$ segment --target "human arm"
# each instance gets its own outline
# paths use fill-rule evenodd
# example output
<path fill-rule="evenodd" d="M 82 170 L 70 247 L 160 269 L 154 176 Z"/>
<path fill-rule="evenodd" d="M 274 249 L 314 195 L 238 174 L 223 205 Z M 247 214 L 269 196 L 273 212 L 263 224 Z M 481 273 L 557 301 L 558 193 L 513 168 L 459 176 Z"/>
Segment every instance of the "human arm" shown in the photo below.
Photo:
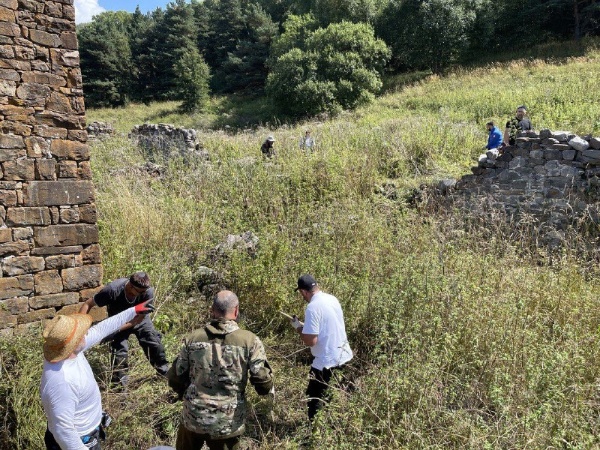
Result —
<path fill-rule="evenodd" d="M 181 400 L 190 383 L 189 372 L 189 354 L 186 343 L 184 342 L 179 354 L 171 366 L 167 374 L 168 384 L 171 389 L 176 392 L 180 400 Z"/>
<path fill-rule="evenodd" d="M 259 338 L 255 337 L 254 341 L 250 349 L 249 370 L 249 380 L 259 395 L 266 395 L 270 393 L 274 387 L 273 380 L 272 370 L 266 358 L 266 353 L 263 345 Z"/>
<path fill-rule="evenodd" d="M 74 425 L 74 418 L 77 402 L 76 396 L 71 387 L 64 383 L 57 383 L 48 386 L 42 395 L 42 402 L 48 423 L 48 428 L 61 449 L 68 450 L 87 450 L 87 447 L 83 444 L 79 435 Z"/>
<path fill-rule="evenodd" d="M 83 314 L 87 314 L 90 311 L 92 307 L 96 306 L 96 304 L 94 300 L 94 298 L 91 298 L 87 300 L 80 306 L 79 313 Z"/>
<path fill-rule="evenodd" d="M 135 307 L 132 307 L 114 316 L 105 319 L 89 329 L 85 336 L 85 344 L 82 351 L 84 351 L 100 342 L 106 337 L 119 330 L 124 324 L 133 320 L 136 316 Z"/>

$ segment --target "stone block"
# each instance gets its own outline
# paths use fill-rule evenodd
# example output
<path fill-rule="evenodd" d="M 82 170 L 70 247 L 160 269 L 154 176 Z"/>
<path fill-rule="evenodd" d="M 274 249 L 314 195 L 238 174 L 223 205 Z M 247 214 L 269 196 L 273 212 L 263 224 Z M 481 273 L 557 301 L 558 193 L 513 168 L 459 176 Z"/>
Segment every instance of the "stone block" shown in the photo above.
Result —
<path fill-rule="evenodd" d="M 585 158 L 590 162 L 594 162 L 600 163 L 600 150 L 591 149 L 588 149 L 581 152 L 580 151 L 581 156 Z"/>
<path fill-rule="evenodd" d="M 540 150 L 533 150 L 529 153 L 529 157 L 533 159 L 543 159 L 544 155 L 544 152 Z"/>
<path fill-rule="evenodd" d="M 68 133 L 66 128 L 53 127 L 45 125 L 39 125 L 34 127 L 33 133 L 38 136 L 45 138 L 58 139 L 62 139 L 66 138 Z"/>
<path fill-rule="evenodd" d="M 20 275 L 35 273 L 44 270 L 44 258 L 33 256 L 11 256 L 3 258 L 2 265 L 3 274 L 12 277 Z"/>
<path fill-rule="evenodd" d="M 24 148 L 4 149 L 0 147 L 0 162 L 13 161 L 22 158 L 26 156 L 26 152 Z"/>
<path fill-rule="evenodd" d="M 83 265 L 82 258 L 80 254 L 66 254 L 64 255 L 57 255 L 49 256 L 45 258 L 46 262 L 46 270 L 60 270 L 68 268 L 80 267 Z"/>
<path fill-rule="evenodd" d="M 2 164 L 5 180 L 12 180 L 29 181 L 35 179 L 35 161 L 28 159 L 18 159 L 20 160 L 6 161 Z"/>
<path fill-rule="evenodd" d="M 36 296 L 31 298 L 29 302 L 31 308 L 35 310 L 42 308 L 58 308 L 67 305 L 73 305 L 79 303 L 79 293 L 75 292 L 64 292 L 62 293 L 58 293 L 43 295 Z"/>
<path fill-rule="evenodd" d="M 4 243 L 13 241 L 12 240 L 12 230 L 8 228 L 1 228 L 0 231 L 0 243 Z"/>
<path fill-rule="evenodd" d="M 16 242 L 11 242 L 0 244 L 0 257 L 5 257 L 11 255 L 24 255 L 28 253 L 30 249 L 29 243 L 25 241 L 14 241 Z"/>
<path fill-rule="evenodd" d="M 3 314 L 8 315 L 16 315 L 23 314 L 29 311 L 28 297 L 18 297 L 0 301 L 0 319 Z"/>
<path fill-rule="evenodd" d="M 29 30 L 29 37 L 33 43 L 41 45 L 45 47 L 59 47 L 61 43 L 60 41 L 60 37 L 55 34 L 49 33 L 41 30 L 37 30 Z"/>
<path fill-rule="evenodd" d="M 54 317 L 56 312 L 54 308 L 46 308 L 44 309 L 40 309 L 29 312 L 18 316 L 18 324 L 25 324 L 34 322 L 38 322 L 45 319 L 50 319 Z"/>
<path fill-rule="evenodd" d="M 8 208 L 6 221 L 9 226 L 38 225 L 50 225 L 51 221 L 48 207 L 14 207 L 12 208 Z"/>
<path fill-rule="evenodd" d="M 92 173 L 91 166 L 89 161 L 83 161 L 79 163 L 78 174 L 79 178 L 85 180 L 91 180 L 92 178 Z"/>
<path fill-rule="evenodd" d="M 13 240 L 17 241 L 22 240 L 28 240 L 32 238 L 33 236 L 33 228 L 29 227 L 18 227 L 16 228 L 12 228 L 13 232 Z"/>
<path fill-rule="evenodd" d="M 563 150 L 562 153 L 562 157 L 564 160 L 571 161 L 575 159 L 577 152 L 576 150 Z"/>
<path fill-rule="evenodd" d="M 29 72 L 23 73 L 22 77 L 22 81 L 26 83 L 32 83 L 57 87 L 65 86 L 67 82 L 65 78 L 60 76 L 45 72 L 36 71 Z M 51 98 L 58 93 L 52 92 L 48 98 Z M 47 104 L 45 108 L 48 108 Z"/>
<path fill-rule="evenodd" d="M 34 238 L 37 246 L 43 247 L 66 246 L 82 245 L 98 243 L 98 230 L 96 226 L 91 224 L 70 224 L 66 225 L 53 225 L 43 228 L 36 228 L 34 231 Z"/>
<path fill-rule="evenodd" d="M 28 106 L 44 106 L 46 97 L 50 94 L 51 88 L 43 84 L 35 83 L 22 83 L 17 89 L 16 93 L 17 97 L 26 101 Z"/>
<path fill-rule="evenodd" d="M 14 97 L 16 93 L 16 82 L 7 80 L 0 80 L 0 96 Z"/>
<path fill-rule="evenodd" d="M 61 159 L 66 159 L 79 161 L 82 160 L 86 160 L 90 158 L 89 146 L 83 142 L 64 140 L 53 140 L 51 146 L 51 153 Z"/>
<path fill-rule="evenodd" d="M 523 157 L 519 156 L 518 156 L 514 158 L 514 159 L 510 161 L 509 166 L 510 169 L 514 169 L 524 167 L 528 166 L 527 165 L 527 159 Z"/>
<path fill-rule="evenodd" d="M 86 223 L 97 223 L 97 213 L 95 204 L 88 204 L 84 205 L 80 205 L 79 208 L 80 221 Z"/>
<path fill-rule="evenodd" d="M 88 135 L 86 130 L 69 130 L 68 133 L 68 139 L 70 140 L 74 140 L 82 142 L 87 142 L 88 140 Z"/>
<path fill-rule="evenodd" d="M 94 322 L 98 322 L 103 320 L 107 318 L 108 316 L 106 309 L 106 307 L 94 307 L 87 313 L 92 316 Z M 60 309 L 56 314 L 69 314 L 78 313 L 83 303 L 78 303 L 71 305 L 67 305 Z"/>
<path fill-rule="evenodd" d="M 58 167 L 58 178 L 77 178 L 79 174 L 77 162 L 75 161 L 67 160 L 65 161 L 60 161 Z"/>
<path fill-rule="evenodd" d="M 83 250 L 83 246 L 68 246 L 66 247 L 50 247 L 34 248 L 31 252 L 32 255 L 41 256 L 66 255 L 69 254 L 79 254 Z"/>
<path fill-rule="evenodd" d="M 35 295 L 43 295 L 59 293 L 63 291 L 62 279 L 58 271 L 59 270 L 48 270 L 34 274 Z M 57 306 L 55 305 L 47 305 L 50 306 Z"/>
<path fill-rule="evenodd" d="M 551 137 L 559 141 L 560 142 L 564 142 L 566 143 L 573 135 L 568 131 L 555 131 L 551 133 Z"/>
<path fill-rule="evenodd" d="M 544 159 L 549 160 L 561 160 L 562 158 L 562 152 L 561 150 L 550 148 L 552 149 L 547 149 L 543 151 L 544 155 Z"/>
<path fill-rule="evenodd" d="M 79 67 L 79 52 L 75 50 L 61 49 L 50 49 L 50 59 L 54 67 Z"/>
<path fill-rule="evenodd" d="M 63 281 L 63 288 L 67 291 L 77 291 L 96 287 L 101 284 L 103 271 L 101 265 L 84 265 L 84 266 L 73 268 L 63 269 L 61 273 Z"/>
<path fill-rule="evenodd" d="M 589 142 L 592 149 L 600 150 L 600 138 L 592 137 Z"/>
<path fill-rule="evenodd" d="M 50 208 L 50 212 L 52 220 L 52 224 L 58 224 L 60 221 L 59 208 L 55 206 L 51 206 Z"/>
<path fill-rule="evenodd" d="M 15 206 L 17 203 L 17 195 L 15 191 L 0 190 L 0 205 L 6 207 Z"/>
<path fill-rule="evenodd" d="M 73 207 L 75 208 L 61 208 L 60 211 L 60 222 L 66 224 L 76 223 L 79 222 L 79 212 L 77 207 Z"/>
<path fill-rule="evenodd" d="M 56 167 L 57 165 L 54 159 L 36 159 L 35 167 L 36 169 L 36 179 L 40 180 L 53 181 L 57 179 L 57 173 Z"/>
<path fill-rule="evenodd" d="M 29 183 L 24 200 L 26 206 L 49 206 L 70 205 L 92 203 L 94 200 L 94 190 L 92 182 L 86 180 L 78 181 L 72 181 L 57 181 L 53 182 L 39 181 L 34 181 Z"/>
<path fill-rule="evenodd" d="M 0 45 L 0 58 L 7 59 L 14 59 L 15 57 L 15 50 L 12 45 Z"/>
<path fill-rule="evenodd" d="M 63 114 L 73 114 L 77 112 L 72 107 L 71 102 L 69 97 L 62 93 L 57 92 L 53 92 L 48 98 L 46 102 L 46 109 L 53 112 Z M 59 77 L 63 83 L 63 85 L 66 85 L 66 81 L 63 77 Z"/>
<path fill-rule="evenodd" d="M 562 151 L 571 149 L 571 148 L 568 144 L 564 144 L 558 143 L 560 144 L 552 144 L 547 146 L 546 149 L 547 150 L 553 150 Z"/>
<path fill-rule="evenodd" d="M 18 0 L 0 0 L 0 6 L 13 10 L 17 10 L 18 6 Z"/>
<path fill-rule="evenodd" d="M 20 74 L 15 70 L 13 69 L 0 69 L 0 79 L 7 80 L 16 81 L 14 82 L 19 82 L 21 78 Z M 0 33 L 2 31 L 0 26 Z"/>
<path fill-rule="evenodd" d="M 22 136 L 20 136 L 9 134 L 0 134 L 0 149 L 20 149 L 25 148 L 25 142 Z"/>
<path fill-rule="evenodd" d="M 26 275 L 7 278 L 0 278 L 0 301 L 14 297 L 28 296 L 33 293 L 34 285 L 33 275 Z"/>
<path fill-rule="evenodd" d="M 98 244 L 92 244 L 83 249 L 81 253 L 81 257 L 83 258 L 83 264 L 100 264 L 102 261 L 102 253 Z"/>
<path fill-rule="evenodd" d="M 101 290 L 103 286 L 97 286 L 97 287 L 89 289 L 85 289 L 80 291 L 80 300 L 84 302 L 94 297 L 96 293 L 97 293 Z"/>
<path fill-rule="evenodd" d="M 77 36 L 75 32 L 62 32 L 60 36 L 62 48 L 72 50 L 77 50 L 78 48 L 78 43 Z"/>

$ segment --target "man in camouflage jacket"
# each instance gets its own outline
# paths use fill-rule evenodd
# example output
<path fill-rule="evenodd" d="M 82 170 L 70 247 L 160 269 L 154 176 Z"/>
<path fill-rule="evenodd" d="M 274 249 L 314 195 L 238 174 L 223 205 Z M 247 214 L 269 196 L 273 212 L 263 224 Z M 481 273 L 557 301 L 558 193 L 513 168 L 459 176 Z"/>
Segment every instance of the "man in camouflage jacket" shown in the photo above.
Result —
<path fill-rule="evenodd" d="M 177 433 L 176 450 L 192 450 L 201 449 L 205 441 L 211 450 L 222 449 L 238 449 L 241 436 L 245 427 L 246 406 L 245 391 L 248 379 L 259 395 L 267 395 L 273 388 L 272 371 L 266 359 L 266 354 L 262 343 L 253 333 L 240 329 L 236 322 L 239 312 L 239 302 L 236 295 L 229 291 L 221 291 L 214 298 L 212 309 L 213 320 L 202 328 L 194 331 L 184 338 L 184 343 L 177 358 L 168 373 L 169 384 L 180 396 L 183 400 L 182 422 Z"/>

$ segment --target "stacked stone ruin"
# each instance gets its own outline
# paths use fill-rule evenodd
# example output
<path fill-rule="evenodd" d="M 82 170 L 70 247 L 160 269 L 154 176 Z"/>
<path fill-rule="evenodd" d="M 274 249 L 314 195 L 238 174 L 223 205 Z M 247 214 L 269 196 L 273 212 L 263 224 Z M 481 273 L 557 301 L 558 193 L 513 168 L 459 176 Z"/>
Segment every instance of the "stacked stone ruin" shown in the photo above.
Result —
<path fill-rule="evenodd" d="M 153 162 L 161 162 L 166 161 L 175 157 L 181 157 L 187 160 L 191 157 L 198 158 L 202 160 L 208 160 L 209 156 L 197 139 L 197 135 L 196 130 L 178 127 L 168 124 L 142 124 L 134 127 L 129 136 L 142 150 L 145 156 Z"/>
<path fill-rule="evenodd" d="M 471 205 L 484 199 L 489 206 L 503 210 L 511 217 L 527 214 L 545 225 L 557 230 L 563 230 L 573 224 L 574 220 L 584 214 L 594 220 L 598 219 L 596 199 L 590 195 L 600 184 L 600 138 L 589 135 L 581 137 L 569 132 L 544 129 L 538 133 L 531 131 L 521 134 L 516 140 L 516 145 L 505 148 L 501 155 L 496 151 L 489 151 L 479 157 L 478 165 L 472 168 L 473 174 L 465 176 L 454 185 L 451 191 Z M 443 188 L 448 189 L 448 183 Z"/>
<path fill-rule="evenodd" d="M 80 303 L 95 293 L 102 280 L 102 271 L 94 193 L 85 125 L 85 115 L 73 0 L 0 0 L 0 269 L 0 335 L 8 335 L 57 314 L 76 311 Z"/>

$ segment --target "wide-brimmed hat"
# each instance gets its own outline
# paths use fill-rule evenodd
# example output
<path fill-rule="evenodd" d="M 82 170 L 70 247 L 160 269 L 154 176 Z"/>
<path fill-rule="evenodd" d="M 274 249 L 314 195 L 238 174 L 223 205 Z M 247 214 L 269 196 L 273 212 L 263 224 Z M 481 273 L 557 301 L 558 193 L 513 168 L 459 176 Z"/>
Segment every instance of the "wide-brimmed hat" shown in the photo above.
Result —
<path fill-rule="evenodd" d="M 67 358 L 76 348 L 89 329 L 93 320 L 91 315 L 75 313 L 70 315 L 60 315 L 56 316 L 46 324 L 43 334 L 44 339 L 43 352 L 45 359 L 50 362 L 58 362 Z"/>
<path fill-rule="evenodd" d="M 267 141 L 272 142 L 276 141 L 275 140 L 275 138 L 271 135 L 270 134 L 267 138 Z"/>

